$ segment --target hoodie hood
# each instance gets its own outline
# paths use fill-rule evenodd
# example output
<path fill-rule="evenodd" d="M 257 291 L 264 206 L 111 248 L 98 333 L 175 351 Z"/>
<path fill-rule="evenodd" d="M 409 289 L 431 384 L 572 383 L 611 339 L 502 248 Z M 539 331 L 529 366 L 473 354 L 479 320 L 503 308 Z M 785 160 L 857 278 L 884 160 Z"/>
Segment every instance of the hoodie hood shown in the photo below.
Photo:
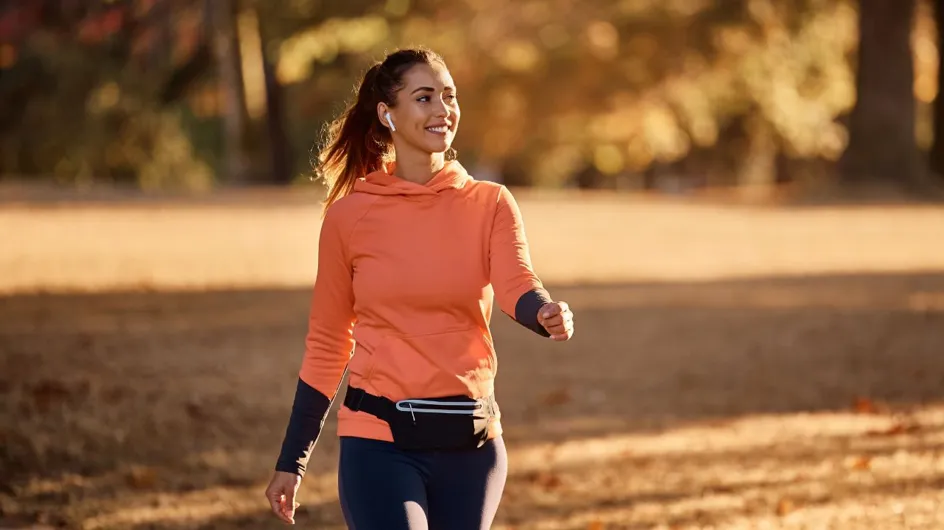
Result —
<path fill-rule="evenodd" d="M 436 195 L 441 191 L 448 189 L 462 189 L 472 178 L 461 164 L 455 160 L 446 162 L 443 168 L 438 172 L 425 184 L 419 184 L 394 176 L 395 163 L 387 163 L 383 169 L 369 173 L 364 177 L 355 181 L 353 192 L 366 193 L 376 195 Z"/>

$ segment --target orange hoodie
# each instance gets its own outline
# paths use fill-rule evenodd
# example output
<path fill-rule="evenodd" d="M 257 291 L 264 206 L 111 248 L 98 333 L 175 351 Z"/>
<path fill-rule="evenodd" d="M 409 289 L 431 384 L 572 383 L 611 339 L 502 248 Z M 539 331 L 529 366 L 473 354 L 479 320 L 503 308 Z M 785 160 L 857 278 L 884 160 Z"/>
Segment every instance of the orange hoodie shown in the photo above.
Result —
<path fill-rule="evenodd" d="M 331 204 L 325 215 L 319 243 L 318 268 L 312 299 L 305 353 L 299 379 L 330 400 L 335 396 L 347 365 L 350 385 L 393 400 L 463 394 L 476 399 L 493 394 L 498 362 L 489 327 L 494 299 L 503 312 L 543 336 L 549 336 L 536 322 L 538 308 L 550 299 L 532 268 L 521 214 L 511 192 L 500 184 L 474 180 L 457 161 L 451 161 L 424 186 L 393 176 L 391 166 L 356 181 L 351 194 Z M 338 435 L 393 441 L 387 423 L 365 412 L 355 412 L 342 406 L 338 414 Z M 502 434 L 500 421 L 496 418 L 489 437 Z"/>

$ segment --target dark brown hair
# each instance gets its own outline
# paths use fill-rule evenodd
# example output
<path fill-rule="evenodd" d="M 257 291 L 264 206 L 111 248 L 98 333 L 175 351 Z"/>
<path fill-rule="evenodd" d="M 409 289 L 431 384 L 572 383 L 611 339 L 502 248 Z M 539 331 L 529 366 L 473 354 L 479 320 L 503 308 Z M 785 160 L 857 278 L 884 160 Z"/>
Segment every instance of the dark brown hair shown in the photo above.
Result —
<path fill-rule="evenodd" d="M 403 88 L 402 76 L 416 64 L 445 63 L 441 56 L 425 48 L 400 49 L 387 55 L 383 61 L 375 64 L 368 69 L 356 91 L 356 99 L 327 127 L 324 147 L 319 154 L 315 171 L 329 187 L 325 210 L 335 201 L 351 192 L 356 179 L 381 168 L 391 155 L 392 139 L 389 131 L 377 118 L 377 104 L 384 101 L 390 108 L 395 106 L 397 92 Z"/>

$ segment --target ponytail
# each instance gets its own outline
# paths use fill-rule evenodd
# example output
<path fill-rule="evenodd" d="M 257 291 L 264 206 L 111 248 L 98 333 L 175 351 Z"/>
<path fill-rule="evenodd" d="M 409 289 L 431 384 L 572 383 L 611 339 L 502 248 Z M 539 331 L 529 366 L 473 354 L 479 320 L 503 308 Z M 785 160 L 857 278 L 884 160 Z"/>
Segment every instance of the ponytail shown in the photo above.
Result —
<path fill-rule="evenodd" d="M 365 74 L 356 92 L 356 99 L 334 120 L 327 127 L 324 147 L 318 157 L 316 172 L 323 178 L 329 189 L 324 208 L 325 211 L 337 200 L 351 193 L 356 180 L 374 171 L 382 169 L 384 163 L 392 157 L 392 138 L 388 129 L 382 125 L 376 115 L 377 105 L 382 101 L 392 108 L 396 101 L 396 94 L 402 87 L 402 76 L 412 66 L 419 63 L 431 64 L 435 62 L 445 64 L 442 58 L 430 50 L 419 48 L 397 51 L 387 56 L 383 62 L 374 64 Z"/>
<path fill-rule="evenodd" d="M 377 99 L 374 95 L 377 77 L 382 65 L 378 63 L 371 67 L 366 73 L 357 93 L 355 101 L 348 106 L 341 115 L 328 125 L 326 146 L 319 157 L 320 165 L 318 171 L 325 180 L 329 190 L 325 204 L 325 209 L 338 199 L 350 193 L 356 179 L 381 168 L 389 149 L 387 140 L 389 133 L 382 130 L 375 115 Z"/>

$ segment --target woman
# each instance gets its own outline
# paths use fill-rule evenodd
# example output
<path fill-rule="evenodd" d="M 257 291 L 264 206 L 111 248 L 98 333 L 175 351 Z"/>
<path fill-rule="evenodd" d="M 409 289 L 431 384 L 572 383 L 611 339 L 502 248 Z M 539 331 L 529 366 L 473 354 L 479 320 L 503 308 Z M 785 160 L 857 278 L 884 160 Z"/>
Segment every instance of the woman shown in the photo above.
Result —
<path fill-rule="evenodd" d="M 455 85 L 441 56 L 422 48 L 395 51 L 366 72 L 355 101 L 332 126 L 320 161 L 330 187 L 322 227 L 306 345 L 292 411 L 275 473 L 265 494 L 276 517 L 294 525 L 295 494 L 345 370 L 349 371 L 349 386 L 338 414 L 340 503 L 348 526 L 357 530 L 438 529 L 489 529 L 497 509 L 508 470 L 498 408 L 493 396 L 497 362 L 489 328 L 494 298 L 503 312 L 541 336 L 564 342 L 573 335 L 573 316 L 565 302 L 553 302 L 532 269 L 520 212 L 510 192 L 499 184 L 474 180 L 449 153 L 461 118 Z"/>

